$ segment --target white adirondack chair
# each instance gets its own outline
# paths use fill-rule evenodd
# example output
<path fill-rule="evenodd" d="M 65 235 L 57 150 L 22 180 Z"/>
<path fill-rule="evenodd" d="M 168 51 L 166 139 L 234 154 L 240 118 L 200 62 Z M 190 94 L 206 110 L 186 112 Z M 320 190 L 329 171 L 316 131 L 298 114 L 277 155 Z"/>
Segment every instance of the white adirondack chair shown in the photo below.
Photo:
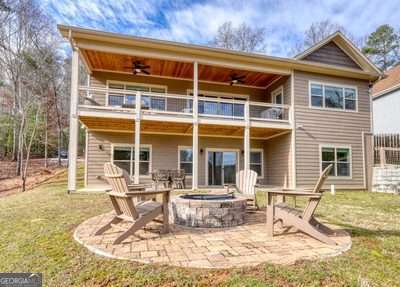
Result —
<path fill-rule="evenodd" d="M 237 173 L 236 177 L 238 181 L 236 185 L 225 185 L 226 189 L 227 187 L 227 192 L 230 193 L 231 191 L 229 190 L 234 189 L 243 196 L 247 198 L 248 202 L 254 207 L 256 206 L 255 193 L 256 184 L 257 180 L 257 174 L 255 171 L 251 170 L 242 170 Z"/>

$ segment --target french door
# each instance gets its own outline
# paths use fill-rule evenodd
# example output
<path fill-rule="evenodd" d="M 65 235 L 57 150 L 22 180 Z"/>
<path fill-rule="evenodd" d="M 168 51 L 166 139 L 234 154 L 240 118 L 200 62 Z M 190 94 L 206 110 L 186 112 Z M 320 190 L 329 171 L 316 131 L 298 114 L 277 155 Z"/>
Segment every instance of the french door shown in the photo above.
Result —
<path fill-rule="evenodd" d="M 236 184 L 236 173 L 238 166 L 238 152 L 234 151 L 208 151 L 207 157 L 208 167 L 207 165 L 208 173 L 208 185 L 213 186 L 217 186 L 227 184 Z"/>

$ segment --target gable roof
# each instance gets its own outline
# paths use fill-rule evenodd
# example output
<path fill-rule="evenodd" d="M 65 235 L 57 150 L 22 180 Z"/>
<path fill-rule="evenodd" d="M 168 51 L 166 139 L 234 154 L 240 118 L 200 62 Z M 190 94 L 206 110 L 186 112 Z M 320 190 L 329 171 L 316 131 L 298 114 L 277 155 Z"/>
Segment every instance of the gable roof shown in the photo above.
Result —
<path fill-rule="evenodd" d="M 342 32 L 338 31 L 319 42 L 294 57 L 295 59 L 300 60 L 306 60 L 307 56 L 308 56 L 332 42 L 339 48 L 353 61 L 364 71 L 375 72 L 381 74 L 381 71 L 360 51 Z"/>
<path fill-rule="evenodd" d="M 372 89 L 372 95 L 375 99 L 376 98 L 383 95 L 395 90 L 400 89 L 400 65 L 398 65 L 385 72 L 383 79 L 382 79 L 375 83 Z"/>

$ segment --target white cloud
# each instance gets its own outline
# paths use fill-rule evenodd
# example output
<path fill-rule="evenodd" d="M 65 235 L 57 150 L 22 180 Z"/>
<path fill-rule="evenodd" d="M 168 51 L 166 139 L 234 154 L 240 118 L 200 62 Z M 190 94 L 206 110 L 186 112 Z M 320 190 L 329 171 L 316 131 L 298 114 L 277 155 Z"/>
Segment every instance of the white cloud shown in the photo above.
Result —
<path fill-rule="evenodd" d="M 184 1 L 130 0 L 84 0 L 78 1 L 56 0 L 45 0 L 44 5 L 58 22 L 67 24 L 118 32 L 178 41 L 205 44 L 212 40 L 219 26 L 226 21 L 230 21 L 235 25 L 245 22 L 251 26 L 264 27 L 266 31 L 266 53 L 275 55 L 284 56 L 290 53 L 296 41 L 301 41 L 304 31 L 314 22 L 328 19 L 341 25 L 354 35 L 360 37 L 372 32 L 378 25 L 387 23 L 399 28 L 400 9 L 396 0 L 382 2 L 381 0 L 340 0 L 336 1 L 310 0 L 297 1 L 293 0 L 257 0 L 253 1 L 213 0 L 198 2 Z"/>

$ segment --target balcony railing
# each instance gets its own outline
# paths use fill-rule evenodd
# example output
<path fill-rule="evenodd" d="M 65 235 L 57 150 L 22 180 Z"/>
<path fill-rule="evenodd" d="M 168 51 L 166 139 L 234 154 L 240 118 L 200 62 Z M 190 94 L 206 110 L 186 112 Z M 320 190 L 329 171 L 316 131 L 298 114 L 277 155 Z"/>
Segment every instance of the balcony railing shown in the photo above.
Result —
<path fill-rule="evenodd" d="M 250 120 L 257 121 L 266 121 L 289 122 L 289 114 L 290 106 L 233 99 L 226 99 L 206 97 L 198 97 L 198 113 L 200 118 L 217 118 L 235 120 L 245 120 L 246 109 L 246 105 L 248 105 Z M 102 110 L 108 110 L 124 112 L 134 112 L 136 108 L 136 98 L 137 94 L 135 92 L 129 93 L 120 90 L 95 88 L 80 87 L 80 91 L 79 104 L 81 109 Z M 193 97 L 184 95 L 145 92 L 141 92 L 141 111 L 145 114 L 158 114 L 182 116 L 192 116 L 193 112 Z"/>

